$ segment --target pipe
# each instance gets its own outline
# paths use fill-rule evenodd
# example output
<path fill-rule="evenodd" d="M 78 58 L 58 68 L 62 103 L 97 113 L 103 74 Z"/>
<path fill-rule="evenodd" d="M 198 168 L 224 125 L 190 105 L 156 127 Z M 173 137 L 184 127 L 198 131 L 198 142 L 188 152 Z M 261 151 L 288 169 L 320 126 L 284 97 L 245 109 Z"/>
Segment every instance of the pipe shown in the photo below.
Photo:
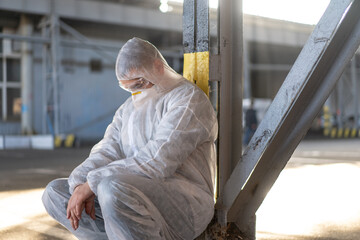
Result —
<path fill-rule="evenodd" d="M 7 68 L 6 64 L 7 62 L 5 54 L 3 54 L 2 65 L 3 71 L 2 80 L 3 78 L 2 93 L 2 120 L 5 121 L 7 120 L 7 107 L 6 102 L 7 97 L 6 93 L 7 73 Z M 2 42 L 4 47 L 4 39 Z"/>

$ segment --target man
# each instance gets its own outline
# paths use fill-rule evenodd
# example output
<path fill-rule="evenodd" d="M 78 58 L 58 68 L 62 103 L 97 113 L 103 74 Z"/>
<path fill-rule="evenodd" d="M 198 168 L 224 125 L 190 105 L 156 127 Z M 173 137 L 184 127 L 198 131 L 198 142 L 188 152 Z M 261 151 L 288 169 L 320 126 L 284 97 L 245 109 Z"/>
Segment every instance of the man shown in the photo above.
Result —
<path fill-rule="evenodd" d="M 258 123 L 256 114 L 256 110 L 252 107 L 254 107 L 254 101 L 255 100 L 251 99 L 249 108 L 246 110 L 245 115 L 245 132 L 243 142 L 244 145 L 247 145 L 251 139 L 255 132 L 257 128 Z"/>
<path fill-rule="evenodd" d="M 203 232 L 212 218 L 213 214 L 215 177 L 216 171 L 216 156 L 214 142 L 217 136 L 217 121 L 215 113 L 206 95 L 196 86 L 170 68 L 160 53 L 151 43 L 134 37 L 124 45 L 118 55 L 116 65 L 116 75 L 121 87 L 132 93 L 131 97 L 118 109 L 102 140 L 94 146 L 88 158 L 71 173 L 69 179 L 57 179 L 48 184 L 43 196 L 43 202 L 49 214 L 80 239 L 137 239 L 141 240 L 150 239 L 193 239 Z"/>

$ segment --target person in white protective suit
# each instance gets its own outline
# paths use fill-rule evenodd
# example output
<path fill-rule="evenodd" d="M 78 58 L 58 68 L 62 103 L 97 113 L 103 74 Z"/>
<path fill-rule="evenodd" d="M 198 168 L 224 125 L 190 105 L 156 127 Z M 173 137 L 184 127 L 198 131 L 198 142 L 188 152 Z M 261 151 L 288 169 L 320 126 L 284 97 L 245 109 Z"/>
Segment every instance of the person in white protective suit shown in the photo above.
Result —
<path fill-rule="evenodd" d="M 170 68 L 158 50 L 150 43 L 138 38 L 131 38 L 121 49 L 116 60 L 116 74 L 121 87 L 131 92 L 132 96 L 117 110 L 112 122 L 107 128 L 103 139 L 93 147 L 88 158 L 84 162 L 74 169 L 68 179 L 57 179 L 49 183 L 45 190 L 42 200 L 48 213 L 80 239 L 125 239 L 151 240 L 164 239 L 194 239 L 204 231 L 214 214 L 214 192 L 216 168 L 216 155 L 214 142 L 217 137 L 217 118 L 212 106 L 204 92 Z"/>

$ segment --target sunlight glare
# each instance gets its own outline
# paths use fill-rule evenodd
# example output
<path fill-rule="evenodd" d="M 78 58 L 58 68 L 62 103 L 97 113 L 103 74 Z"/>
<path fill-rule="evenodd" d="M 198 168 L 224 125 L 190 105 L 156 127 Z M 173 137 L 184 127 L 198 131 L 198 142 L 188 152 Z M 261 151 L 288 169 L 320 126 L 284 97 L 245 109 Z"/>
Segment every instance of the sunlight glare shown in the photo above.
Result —
<path fill-rule="evenodd" d="M 319 166 L 312 165 L 296 168 L 285 169 L 281 174 L 261 206 L 257 212 L 257 230 L 263 232 L 274 232 L 279 234 L 306 235 L 310 235 L 320 231 L 323 226 L 332 226 L 343 227 L 350 226 L 349 223 L 355 223 L 360 221 L 360 191 L 357 191 L 358 183 L 360 183 L 360 167 L 355 164 L 338 163 L 340 164 L 319 165 Z"/>
<path fill-rule="evenodd" d="M 0 192 L 0 211 L 2 216 L 0 219 L 0 231 L 14 226 L 19 225 L 31 220 L 35 216 L 41 215 L 46 213 L 46 212 L 42 204 L 41 197 L 44 189 L 31 189 L 33 190 L 18 191 Z"/>
<path fill-rule="evenodd" d="M 248 14 L 289 21 L 302 23 L 307 24 L 317 24 L 329 3 L 331 0 L 319 0 L 315 1 L 311 0 L 301 0 L 296 1 L 282 0 L 243 0 L 243 9 L 244 13 Z"/>
<path fill-rule="evenodd" d="M 330 0 L 291 0 L 293 1 L 285 0 L 243 0 L 243 10 L 244 14 L 254 15 L 288 21 L 314 25 L 319 21 L 326 8 L 329 4 Z M 209 6 L 214 9 L 218 7 L 219 0 L 209 0 Z M 183 3 L 183 0 L 169 0 L 169 2 Z"/>

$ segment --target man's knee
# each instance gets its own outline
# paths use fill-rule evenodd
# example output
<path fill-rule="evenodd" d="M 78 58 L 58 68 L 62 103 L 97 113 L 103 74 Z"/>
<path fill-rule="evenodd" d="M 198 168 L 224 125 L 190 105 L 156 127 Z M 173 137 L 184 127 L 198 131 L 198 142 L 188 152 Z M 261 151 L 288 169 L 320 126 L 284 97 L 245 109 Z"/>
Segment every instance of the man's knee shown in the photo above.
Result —
<path fill-rule="evenodd" d="M 109 213 L 113 212 L 115 201 L 114 203 L 114 198 L 116 198 L 115 192 L 112 186 L 111 186 L 113 181 L 111 177 L 105 177 L 105 178 L 101 180 L 97 187 L 97 197 L 104 217 Z"/>
<path fill-rule="evenodd" d="M 107 195 L 109 192 L 108 185 L 110 184 L 111 180 L 111 178 L 110 177 L 107 177 L 103 178 L 100 182 L 97 187 L 97 192 L 98 196 L 96 197 L 101 198 L 101 196 Z"/>
<path fill-rule="evenodd" d="M 140 183 L 143 177 L 136 176 L 132 175 L 118 175 L 106 177 L 102 179 L 97 188 L 98 199 L 101 206 L 104 211 L 107 211 L 103 207 L 109 208 L 110 209 L 115 207 L 117 208 L 121 208 L 123 204 L 122 202 L 130 198 L 134 198 L 134 189 L 136 189 L 136 185 Z"/>
<path fill-rule="evenodd" d="M 117 189 L 115 189 L 119 187 L 115 186 L 117 181 L 113 176 L 108 176 L 101 180 L 97 187 L 97 192 L 98 196 L 97 196 L 100 203 L 102 205 L 108 206 L 112 204 L 115 193 L 116 195 Z"/>
<path fill-rule="evenodd" d="M 59 179 L 56 179 L 50 182 L 46 187 L 44 192 L 44 196 L 46 193 L 47 195 L 60 194 L 64 192 L 68 192 L 68 186 L 67 179 L 63 178 Z"/>
<path fill-rule="evenodd" d="M 49 208 L 52 208 L 57 205 L 53 203 L 57 202 L 62 199 L 67 198 L 71 195 L 68 192 L 68 186 L 67 179 L 56 179 L 52 181 L 46 186 L 46 187 L 42 197 L 42 202 L 45 207 L 49 212 Z"/>

